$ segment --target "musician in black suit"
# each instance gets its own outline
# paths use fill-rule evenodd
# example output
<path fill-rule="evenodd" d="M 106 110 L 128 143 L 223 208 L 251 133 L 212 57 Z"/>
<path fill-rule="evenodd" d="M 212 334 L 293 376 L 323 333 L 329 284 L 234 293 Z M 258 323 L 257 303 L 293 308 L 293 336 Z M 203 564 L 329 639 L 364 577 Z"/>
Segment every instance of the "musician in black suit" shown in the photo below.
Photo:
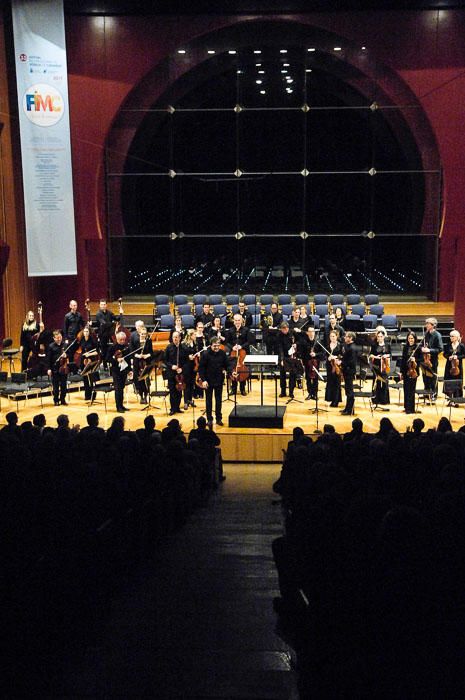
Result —
<path fill-rule="evenodd" d="M 344 410 L 340 412 L 344 415 L 350 415 L 353 413 L 354 405 L 354 392 L 353 383 L 356 373 L 356 367 L 357 355 L 354 345 L 355 337 L 355 333 L 349 331 L 345 333 L 344 341 L 345 345 L 341 365 L 344 379 L 346 398 L 346 405 Z"/>
<path fill-rule="evenodd" d="M 249 328 L 253 325 L 253 321 L 252 316 L 247 310 L 244 302 L 239 302 L 238 307 L 238 312 L 236 313 L 240 315 L 242 320 L 245 327 Z"/>
<path fill-rule="evenodd" d="M 126 342 L 127 338 L 125 333 L 121 331 L 116 334 L 116 343 L 108 346 L 106 360 L 110 366 L 113 382 L 115 396 L 116 410 L 120 413 L 131 410 L 123 406 L 124 394 L 124 390 L 127 379 L 132 377 L 129 363 L 124 357 L 130 353 L 129 345 Z"/>
<path fill-rule="evenodd" d="M 421 350 L 423 354 L 422 368 L 424 387 L 432 392 L 432 397 L 435 401 L 437 394 L 438 374 L 437 376 L 439 354 L 443 351 L 443 344 L 442 337 L 436 329 L 437 325 L 437 318 L 430 317 L 425 320 L 425 332 Z M 430 356 L 430 367 L 425 360 L 425 354 Z"/>
<path fill-rule="evenodd" d="M 248 352 L 250 346 L 253 341 L 252 335 L 249 329 L 244 325 L 242 316 L 239 313 L 234 315 L 234 326 L 226 332 L 225 339 L 225 344 L 230 354 L 233 350 L 236 354 L 242 349 Z M 246 396 L 246 381 L 240 381 L 240 389 L 241 395 Z M 233 393 L 236 393 L 237 386 L 237 382 L 233 382 L 232 387 Z"/>
<path fill-rule="evenodd" d="M 272 303 L 271 305 L 270 314 L 264 316 L 264 327 L 263 331 L 267 354 L 270 355 L 274 355 L 278 354 L 278 335 L 280 326 L 283 321 L 283 315 L 279 312 L 277 303 Z"/>
<path fill-rule="evenodd" d="M 204 328 L 208 329 L 213 323 L 214 315 L 211 311 L 209 303 L 204 303 L 202 307 L 202 311 L 199 315 L 195 317 L 195 327 L 200 322 L 202 323 Z"/>
<path fill-rule="evenodd" d="M 53 342 L 48 346 L 46 357 L 47 374 L 51 378 L 53 390 L 54 405 L 57 406 L 61 404 L 66 406 L 67 382 L 67 376 L 69 372 L 68 364 L 69 360 L 66 353 L 66 346 L 64 342 L 61 330 L 57 329 L 53 331 Z"/>
<path fill-rule="evenodd" d="M 212 410 L 213 398 L 213 392 L 215 395 L 215 416 L 217 425 L 223 426 L 222 415 L 222 394 L 224 379 L 224 374 L 229 370 L 229 359 L 224 350 L 220 349 L 220 343 L 217 337 L 212 337 L 210 348 L 200 355 L 199 374 L 202 385 L 206 392 L 206 407 L 207 423 L 211 429 L 213 422 L 213 414 Z"/>
<path fill-rule="evenodd" d="M 114 323 L 115 325 L 120 318 L 107 308 L 107 302 L 105 299 L 101 299 L 99 303 L 99 309 L 96 314 L 95 319 L 97 326 L 97 333 L 99 340 L 104 365 L 106 365 L 111 336 L 114 330 Z"/>
<path fill-rule="evenodd" d="M 164 356 L 164 362 L 166 366 L 166 370 L 170 395 L 170 415 L 177 413 L 183 413 L 180 407 L 183 390 L 185 386 L 182 375 L 184 366 L 188 364 L 189 360 L 189 351 L 185 346 L 181 344 L 181 335 L 177 332 L 173 333 L 172 342 L 167 346 Z"/>
<path fill-rule="evenodd" d="M 280 326 L 277 343 L 280 374 L 280 398 L 286 397 L 286 372 L 289 371 L 289 397 L 294 399 L 294 390 L 296 385 L 298 370 L 299 366 L 301 375 L 304 373 L 302 362 L 295 357 L 296 351 L 296 346 L 291 335 L 288 322 L 283 321 Z"/>
<path fill-rule="evenodd" d="M 73 341 L 75 339 L 80 330 L 84 327 L 85 323 L 83 317 L 77 310 L 78 305 L 76 300 L 71 300 L 69 304 L 70 311 L 64 316 L 63 333 L 64 340 Z"/>
<path fill-rule="evenodd" d="M 306 328 L 306 332 L 301 333 L 297 343 L 298 355 L 302 360 L 304 366 L 307 389 L 307 396 L 305 400 L 316 399 L 318 391 L 318 375 L 315 370 L 319 369 L 323 351 L 318 343 L 316 336 L 315 328 L 311 326 Z"/>

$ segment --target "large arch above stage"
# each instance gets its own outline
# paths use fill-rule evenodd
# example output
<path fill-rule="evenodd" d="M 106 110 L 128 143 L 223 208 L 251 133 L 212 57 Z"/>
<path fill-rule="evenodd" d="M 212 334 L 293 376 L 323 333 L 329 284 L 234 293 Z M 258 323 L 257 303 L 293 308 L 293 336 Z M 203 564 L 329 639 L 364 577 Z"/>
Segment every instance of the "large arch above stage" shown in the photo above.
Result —
<path fill-rule="evenodd" d="M 346 101 L 351 93 L 360 97 L 358 104 L 383 106 L 383 116 L 404 156 L 407 171 L 439 174 L 440 166 L 439 152 L 432 128 L 417 98 L 397 72 L 376 60 L 374 53 L 332 32 L 312 25 L 309 17 L 299 21 L 282 18 L 271 18 L 265 21 L 251 18 L 197 37 L 190 42 L 182 42 L 182 54 L 174 50 L 154 67 L 130 93 L 116 116 L 107 140 L 109 170 L 111 174 L 124 173 L 128 161 L 143 163 L 150 159 L 145 149 L 151 135 L 147 110 L 163 110 L 176 103 L 192 88 L 192 83 L 204 81 L 226 65 L 230 47 L 234 46 L 238 53 L 259 43 L 264 49 L 276 48 L 285 44 L 291 50 L 297 47 L 318 46 L 318 52 L 311 56 L 316 59 L 309 65 L 317 66 L 342 86 Z M 122 280 L 115 271 L 124 269 L 123 244 L 118 246 L 125 237 L 131 212 L 138 207 L 135 199 L 128 201 L 127 191 L 132 187 L 120 188 L 120 180 L 111 177 L 110 229 L 112 236 L 121 237 L 113 241 L 113 286 L 115 290 L 122 288 Z M 439 200 L 440 178 L 425 177 L 411 201 L 413 232 L 439 231 Z M 342 54 L 334 54 L 334 46 L 344 46 Z M 214 47 L 214 58 L 207 53 L 206 46 Z"/>

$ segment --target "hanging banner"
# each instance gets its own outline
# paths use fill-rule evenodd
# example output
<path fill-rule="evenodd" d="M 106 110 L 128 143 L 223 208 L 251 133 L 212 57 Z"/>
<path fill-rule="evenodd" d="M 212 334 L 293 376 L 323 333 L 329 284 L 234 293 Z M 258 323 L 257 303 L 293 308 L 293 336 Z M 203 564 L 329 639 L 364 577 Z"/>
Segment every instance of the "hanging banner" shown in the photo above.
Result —
<path fill-rule="evenodd" d="M 29 276 L 73 275 L 77 274 L 69 116 L 67 72 L 63 0 L 12 0 L 12 7 L 21 146 L 28 267 Z"/>

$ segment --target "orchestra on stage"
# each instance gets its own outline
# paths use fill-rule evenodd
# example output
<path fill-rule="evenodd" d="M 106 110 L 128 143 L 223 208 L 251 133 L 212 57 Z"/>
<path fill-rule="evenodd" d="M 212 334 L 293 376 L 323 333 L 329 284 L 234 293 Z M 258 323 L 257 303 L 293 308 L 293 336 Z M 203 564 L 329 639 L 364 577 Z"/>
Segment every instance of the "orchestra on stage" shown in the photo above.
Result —
<path fill-rule="evenodd" d="M 28 311 L 21 329 L 20 348 L 21 369 L 29 379 L 48 376 L 54 405 L 67 405 L 68 375 L 78 375 L 83 381 L 85 400 L 91 405 L 95 399 L 97 388 L 106 372 L 111 378 L 116 410 L 122 413 L 129 410 L 124 404 L 124 389 L 131 382 L 142 405 L 150 404 L 150 388 L 153 375 L 161 374 L 169 395 L 170 415 L 183 412 L 196 405 L 194 401 L 205 399 L 207 423 L 211 428 L 214 415 L 217 425 L 223 425 L 222 408 L 224 387 L 235 402 L 251 388 L 251 369 L 245 360 L 250 353 L 276 358 L 276 375 L 280 389 L 279 398 L 294 401 L 296 388 L 304 390 L 305 401 L 318 400 L 320 384 L 324 383 L 324 399 L 329 409 L 338 409 L 344 415 L 354 414 L 354 381 L 362 365 L 372 379 L 372 406 L 386 409 L 390 402 L 392 347 L 391 339 L 383 326 L 360 334 L 345 328 L 345 319 L 339 308 L 329 313 L 320 326 L 308 312 L 306 306 L 294 306 L 290 315 L 284 316 L 276 302 L 260 309 L 260 331 L 254 334 L 252 317 L 243 301 L 223 315 L 215 315 L 213 307 L 206 302 L 190 328 L 184 328 L 182 316 L 176 316 L 172 330 L 160 330 L 158 320 L 150 331 L 142 321 L 137 321 L 132 332 L 125 327 L 122 299 L 118 300 L 118 315 L 111 312 L 105 299 L 100 300 L 95 317 L 91 318 L 90 301 L 86 299 L 84 315 L 79 312 L 77 300 L 71 300 L 61 328 L 47 328 L 41 302 L 36 313 Z M 456 380 L 450 401 L 463 396 L 463 363 L 465 348 L 459 331 L 453 328 L 445 347 L 435 317 L 427 317 L 422 336 L 409 329 L 401 348 L 395 381 L 402 384 L 405 413 L 414 413 L 417 385 L 419 378 L 431 404 L 436 400 L 438 388 L 438 364 L 440 356 L 444 357 L 444 380 Z"/>

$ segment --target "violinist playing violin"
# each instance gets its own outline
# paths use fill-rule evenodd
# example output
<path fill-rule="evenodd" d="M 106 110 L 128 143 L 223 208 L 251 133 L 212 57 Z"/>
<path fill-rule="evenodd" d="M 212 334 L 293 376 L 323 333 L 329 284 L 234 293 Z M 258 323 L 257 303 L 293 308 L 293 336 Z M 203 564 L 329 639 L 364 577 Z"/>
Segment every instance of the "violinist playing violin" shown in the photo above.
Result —
<path fill-rule="evenodd" d="M 454 397 L 463 397 L 463 360 L 465 356 L 465 346 L 458 330 L 454 329 L 449 334 L 450 340 L 443 353 L 446 360 L 444 375 L 444 380 L 460 380 L 460 386 L 457 385 L 457 389 L 454 393 Z"/>
<path fill-rule="evenodd" d="M 64 316 L 63 331 L 63 335 L 64 339 L 70 342 L 75 340 L 76 337 L 80 330 L 84 327 L 85 323 L 81 314 L 77 311 L 78 305 L 76 300 L 70 300 L 69 305 L 70 311 Z"/>
<path fill-rule="evenodd" d="M 378 330 L 375 340 L 371 347 L 371 351 L 369 357 L 372 363 L 372 367 L 374 374 L 374 405 L 386 405 L 390 403 L 388 379 L 390 367 L 390 363 L 391 351 L 386 339 L 386 333 L 382 330 Z"/>
<path fill-rule="evenodd" d="M 127 341 L 126 333 L 123 331 L 116 332 L 116 342 L 108 347 L 106 358 L 107 363 L 110 365 L 114 388 L 116 408 L 117 412 L 122 413 L 131 410 L 123 406 L 124 394 L 124 389 L 128 378 L 131 379 L 132 373 L 128 362 L 125 357 L 130 351 Z"/>
<path fill-rule="evenodd" d="M 334 329 L 329 331 L 328 341 L 325 346 L 328 353 L 326 356 L 326 364 L 327 380 L 325 392 L 325 401 L 329 402 L 331 407 L 337 407 L 342 400 L 341 389 L 341 375 L 342 377 L 341 360 L 343 349 L 339 337 L 338 330 Z"/>
<path fill-rule="evenodd" d="M 211 430 L 213 423 L 213 392 L 215 395 L 215 416 L 217 425 L 223 426 L 222 415 L 222 396 L 224 377 L 229 368 L 229 360 L 224 350 L 220 349 L 220 343 L 217 337 L 212 337 L 210 348 L 201 355 L 199 367 L 199 376 L 206 393 L 206 406 L 207 424 Z"/>
<path fill-rule="evenodd" d="M 225 335 L 225 343 L 227 350 L 231 353 L 230 357 L 238 357 L 241 350 L 248 352 L 253 339 L 251 332 L 244 323 L 243 318 L 240 313 L 234 315 L 233 320 L 234 326 L 227 331 Z M 246 380 L 239 381 L 240 387 L 240 392 L 242 396 L 246 396 Z M 235 394 L 237 390 L 237 381 L 233 381 L 231 385 L 233 394 Z"/>
<path fill-rule="evenodd" d="M 168 387 L 170 394 L 170 415 L 182 412 L 180 407 L 182 395 L 185 388 L 185 383 L 183 375 L 184 367 L 189 363 L 189 352 L 187 348 L 181 344 L 181 337 L 179 332 L 173 333 L 172 341 L 167 347 L 165 351 L 164 358 L 168 382 Z"/>
<path fill-rule="evenodd" d="M 410 414 L 415 413 L 415 392 L 417 381 L 420 371 L 420 366 L 422 358 L 421 341 L 419 343 L 415 332 L 409 330 L 406 338 L 406 342 L 403 347 L 400 370 L 400 376 L 403 381 L 404 393 L 404 405 L 405 413 Z"/>
<path fill-rule="evenodd" d="M 100 359 L 97 340 L 87 324 L 82 331 L 82 336 L 78 342 L 77 349 L 74 358 L 74 360 L 81 373 L 87 368 L 87 370 L 82 376 L 84 388 L 85 401 L 92 401 L 95 397 L 95 393 L 93 390 L 94 379 L 98 379 L 98 375 L 91 371 L 92 368 L 97 369 Z"/>
<path fill-rule="evenodd" d="M 66 405 L 67 383 L 67 376 L 69 372 L 69 359 L 61 330 L 57 329 L 53 331 L 53 342 L 48 345 L 46 358 L 47 372 L 52 381 L 54 405 Z"/>
<path fill-rule="evenodd" d="M 136 390 L 140 397 L 141 404 L 147 404 L 147 400 L 150 384 L 150 372 L 147 368 L 151 367 L 151 362 L 153 353 L 151 340 L 148 336 L 146 327 L 145 326 L 140 329 L 139 350 L 133 354 L 133 365 L 134 383 Z"/>
<path fill-rule="evenodd" d="M 437 396 L 437 385 L 438 381 L 437 376 L 439 353 L 443 352 L 443 344 L 441 334 L 436 330 L 437 324 L 437 318 L 430 317 L 425 320 L 425 332 L 421 350 L 423 354 L 421 369 L 422 368 L 424 388 L 431 391 L 433 402 Z"/>
<path fill-rule="evenodd" d="M 304 332 L 300 334 L 297 343 L 298 356 L 302 359 L 305 370 L 305 374 L 307 389 L 307 395 L 305 400 L 316 399 L 318 390 L 318 375 L 315 370 L 319 369 L 322 351 L 317 342 L 315 328 L 311 326 Z"/>

